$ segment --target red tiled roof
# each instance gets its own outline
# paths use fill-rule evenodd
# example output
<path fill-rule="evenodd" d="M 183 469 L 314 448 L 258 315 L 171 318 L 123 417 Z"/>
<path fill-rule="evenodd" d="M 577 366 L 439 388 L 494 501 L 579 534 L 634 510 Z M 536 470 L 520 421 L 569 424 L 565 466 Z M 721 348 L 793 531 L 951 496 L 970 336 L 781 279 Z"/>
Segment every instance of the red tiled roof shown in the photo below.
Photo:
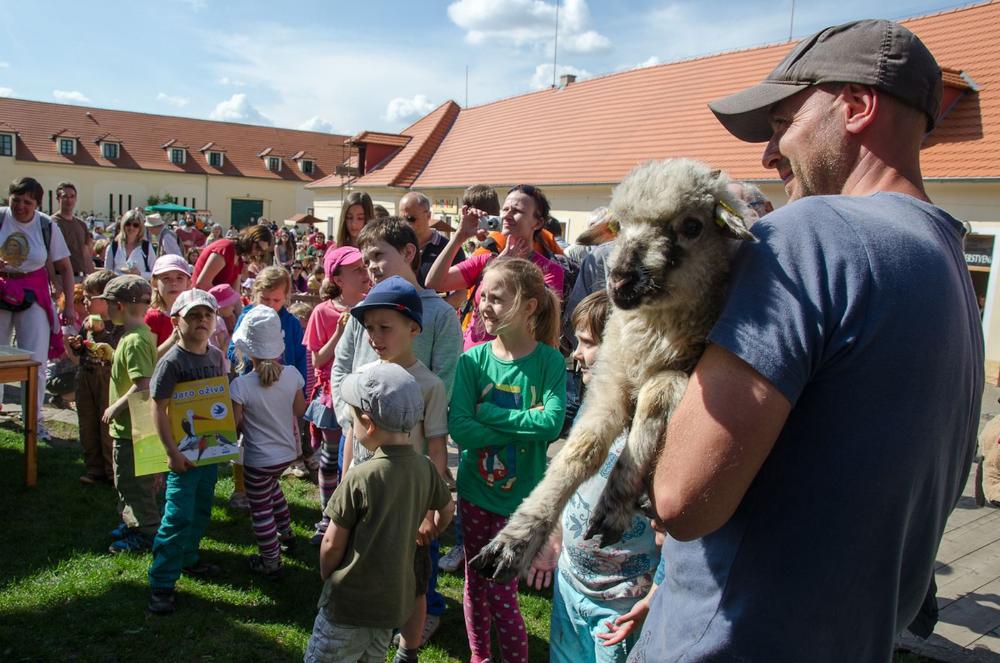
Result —
<path fill-rule="evenodd" d="M 350 142 L 355 144 L 360 143 L 368 143 L 401 147 L 406 145 L 410 140 L 410 136 L 406 135 L 369 131 L 364 131 L 350 139 Z"/>
<path fill-rule="evenodd" d="M 619 181 L 634 165 L 648 159 L 687 156 L 706 161 L 741 179 L 775 179 L 774 173 L 760 165 L 762 145 L 743 143 L 728 134 L 709 111 L 707 103 L 760 81 L 794 45 L 787 43 L 725 53 L 609 75 L 461 110 L 450 101 L 403 132 L 414 140 L 383 168 L 360 179 L 357 186 L 459 187 L 478 182 L 498 185 L 525 182 L 544 184 L 611 183 Z M 992 2 L 933 15 L 902 21 L 926 43 L 946 72 L 944 78 L 953 107 L 928 139 L 921 155 L 925 178 L 1000 177 L 1000 94 L 992 93 L 1000 81 L 1000 3 Z M 429 155 L 434 141 L 416 139 L 418 127 L 426 136 L 448 131 L 436 151 Z M 974 92 L 965 76 L 973 80 L 980 91 Z M 442 117 L 450 110 L 458 117 L 452 120 Z"/>
<path fill-rule="evenodd" d="M 341 135 L 103 109 L 6 98 L 0 98 L 0 116 L 7 125 L 18 129 L 16 159 L 22 161 L 88 165 L 115 169 L 146 170 L 201 174 L 206 173 L 302 182 L 313 182 L 331 174 L 346 156 L 344 141 L 349 137 Z M 306 174 L 296 169 L 284 168 L 277 172 L 266 170 L 264 160 L 255 155 L 270 146 L 275 154 L 290 154 L 306 150 L 316 158 L 314 173 Z M 167 147 L 186 147 L 194 145 L 200 150 L 226 151 L 226 158 L 222 169 L 208 167 L 207 156 L 190 152 L 183 165 L 172 164 L 164 152 Z M 94 143 L 99 137 L 110 135 L 119 138 L 122 145 L 119 159 L 106 160 Z M 57 135 L 81 138 L 75 155 L 60 155 L 52 142 Z"/>

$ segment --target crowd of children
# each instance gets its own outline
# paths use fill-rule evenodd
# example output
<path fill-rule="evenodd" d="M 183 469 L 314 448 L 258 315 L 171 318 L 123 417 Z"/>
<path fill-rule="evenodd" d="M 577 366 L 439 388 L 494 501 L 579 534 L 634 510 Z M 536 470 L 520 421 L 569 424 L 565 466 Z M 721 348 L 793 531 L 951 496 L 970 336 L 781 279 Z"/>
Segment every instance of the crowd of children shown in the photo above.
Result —
<path fill-rule="evenodd" d="M 86 469 L 82 483 L 114 482 L 121 522 L 111 532 L 111 553 L 152 552 L 149 611 L 161 614 L 175 611 L 175 585 L 181 573 L 207 577 L 220 571 L 199 557 L 199 543 L 209 523 L 219 463 L 195 462 L 179 449 L 169 413 L 180 384 L 226 376 L 242 457 L 233 467 L 235 490 L 229 505 L 248 509 L 258 552 L 248 560 L 251 570 L 275 581 L 283 575 L 282 553 L 296 546 L 280 478 L 284 473 L 318 471 L 320 518 L 311 541 L 318 546 L 323 584 L 306 661 L 383 660 L 396 630 L 396 662 L 409 663 L 440 621 L 445 601 L 437 590 L 440 535 L 454 518 L 457 545 L 466 561 L 463 613 L 473 663 L 490 660 L 494 629 L 504 661 L 527 661 L 529 640 L 518 606 L 518 580 L 500 585 L 476 573 L 466 564 L 500 529 L 545 473 L 548 444 L 560 436 L 566 411 L 566 360 L 559 350 L 562 268 L 530 249 L 531 232 L 540 227 L 548 204 L 537 188 L 513 188 L 502 209 L 510 237 L 503 252 L 474 255 L 475 270 L 461 262 L 447 275 L 452 251 L 445 250 L 430 271 L 459 289 L 470 288 L 477 332 L 470 336 L 452 302 L 419 282 L 421 252 L 412 223 L 397 217 L 374 219 L 370 200 L 361 193 L 344 206 L 354 229 L 324 255 L 319 304 L 290 303 L 296 287 L 287 268 L 260 265 L 243 284 L 243 298 L 228 282 L 195 289 L 191 266 L 181 256 L 163 255 L 151 266 L 151 279 L 99 270 L 82 281 L 83 325 L 67 343 L 80 367 L 76 397 Z M 658 548 L 647 522 L 636 524 L 644 533 L 624 550 L 602 550 L 576 537 L 587 510 L 576 508 L 572 527 L 564 526 L 533 566 L 533 583 L 539 587 L 558 577 L 551 649 L 555 660 L 578 660 L 579 653 L 622 661 L 653 590 Z M 167 473 L 137 475 L 129 401 L 148 389 L 150 416 L 167 458 Z M 577 358 L 585 370 L 592 364 L 607 308 L 587 302 L 573 319 L 581 342 Z M 620 569 L 611 579 L 578 563 L 586 555 Z M 460 236 L 471 237 L 483 210 L 465 207 Z M 460 449 L 457 482 L 448 470 L 448 437 Z M 587 600 L 604 609 L 585 611 Z"/>

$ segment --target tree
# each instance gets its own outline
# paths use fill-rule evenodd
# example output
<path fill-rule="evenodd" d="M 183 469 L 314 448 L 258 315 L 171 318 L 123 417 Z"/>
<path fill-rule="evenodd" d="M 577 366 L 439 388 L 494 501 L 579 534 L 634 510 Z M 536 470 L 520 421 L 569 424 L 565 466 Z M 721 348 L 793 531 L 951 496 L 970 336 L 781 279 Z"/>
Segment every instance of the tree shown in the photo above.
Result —
<path fill-rule="evenodd" d="M 171 194 L 168 193 L 161 195 L 152 195 L 147 198 L 147 206 L 152 206 L 160 204 L 177 203 L 177 197 Z"/>

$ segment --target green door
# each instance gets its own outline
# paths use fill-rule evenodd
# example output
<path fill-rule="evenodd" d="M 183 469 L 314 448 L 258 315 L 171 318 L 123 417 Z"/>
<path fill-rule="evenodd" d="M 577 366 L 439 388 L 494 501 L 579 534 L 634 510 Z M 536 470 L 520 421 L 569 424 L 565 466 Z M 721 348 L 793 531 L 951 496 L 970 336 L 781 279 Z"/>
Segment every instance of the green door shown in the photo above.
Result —
<path fill-rule="evenodd" d="M 232 199 L 231 204 L 231 225 L 237 229 L 241 229 L 256 222 L 263 214 L 263 200 Z"/>

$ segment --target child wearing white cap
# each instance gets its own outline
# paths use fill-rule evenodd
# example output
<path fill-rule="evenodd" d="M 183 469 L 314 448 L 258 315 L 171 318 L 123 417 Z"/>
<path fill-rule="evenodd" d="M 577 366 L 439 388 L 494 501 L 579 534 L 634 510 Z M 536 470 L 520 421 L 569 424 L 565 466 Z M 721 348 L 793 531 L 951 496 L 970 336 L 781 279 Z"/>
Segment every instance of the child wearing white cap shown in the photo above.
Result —
<path fill-rule="evenodd" d="M 295 540 L 291 527 L 289 509 L 279 483 L 280 475 L 300 455 L 294 422 L 305 413 L 306 405 L 303 392 L 304 378 L 294 366 L 284 366 L 280 363 L 285 351 L 281 322 L 278 313 L 268 306 L 257 306 L 247 312 L 233 337 L 237 354 L 245 364 L 252 365 L 252 371 L 237 378 L 231 384 L 234 418 L 241 437 L 245 486 L 259 554 L 250 556 L 250 569 L 274 580 L 282 575 L 281 547 L 292 548 Z"/>

